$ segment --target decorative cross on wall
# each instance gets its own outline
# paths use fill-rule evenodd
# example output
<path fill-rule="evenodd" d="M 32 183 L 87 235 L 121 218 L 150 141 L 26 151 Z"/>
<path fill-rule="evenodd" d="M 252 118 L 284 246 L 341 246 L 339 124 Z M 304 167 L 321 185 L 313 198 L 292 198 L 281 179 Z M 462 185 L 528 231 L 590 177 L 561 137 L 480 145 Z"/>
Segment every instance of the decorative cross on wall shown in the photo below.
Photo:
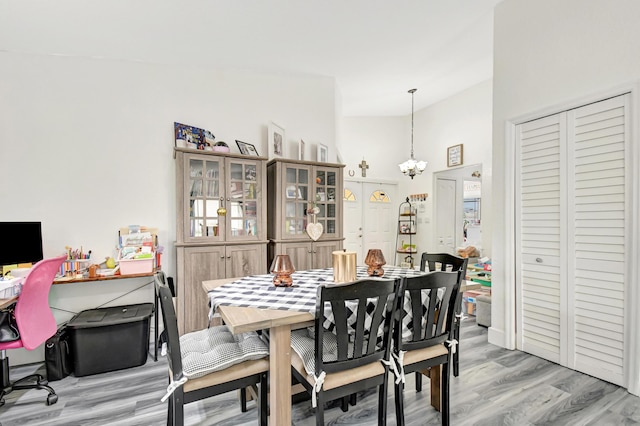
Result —
<path fill-rule="evenodd" d="M 370 168 L 369 167 L 364 159 L 363 159 L 359 166 L 362 170 L 362 177 L 366 177 L 366 169 Z"/>

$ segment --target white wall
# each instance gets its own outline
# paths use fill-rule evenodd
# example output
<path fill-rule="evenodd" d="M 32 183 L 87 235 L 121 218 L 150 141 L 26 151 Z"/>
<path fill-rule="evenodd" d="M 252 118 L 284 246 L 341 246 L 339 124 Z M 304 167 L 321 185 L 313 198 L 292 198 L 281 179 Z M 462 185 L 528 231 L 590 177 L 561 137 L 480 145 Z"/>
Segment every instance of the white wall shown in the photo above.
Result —
<path fill-rule="evenodd" d="M 405 160 L 410 151 L 410 141 L 409 137 L 410 125 L 410 117 L 386 116 L 384 117 L 343 117 L 340 121 L 340 128 L 338 146 L 345 168 L 345 177 L 363 178 L 359 166 L 360 162 L 364 159 L 370 167 L 366 171 L 366 179 L 378 180 L 382 179 L 397 180 L 402 176 L 397 166 Z"/>
<path fill-rule="evenodd" d="M 525 0 L 505 0 L 496 7 L 494 19 L 494 101 L 493 120 L 494 206 L 493 215 L 495 225 L 493 239 L 494 271 L 493 275 L 492 328 L 489 333 L 489 341 L 500 345 L 513 346 L 512 338 L 515 327 L 512 313 L 505 310 L 505 295 L 511 299 L 515 284 L 512 277 L 506 275 L 509 266 L 504 263 L 514 242 L 508 240 L 511 198 L 507 192 L 509 175 L 506 168 L 505 121 L 543 110 L 548 113 L 556 106 L 566 105 L 628 83 L 637 81 L 640 76 L 640 29 L 640 2 L 633 0 L 564 0 L 560 2 L 552 0 L 529 1 Z M 638 381 L 637 366 L 631 372 Z M 637 110 L 633 119 L 638 119 Z"/>
<path fill-rule="evenodd" d="M 492 129 L 492 81 L 485 81 L 436 104 L 414 113 L 414 158 L 428 162 L 426 171 L 412 180 L 399 171 L 398 165 L 410 157 L 411 116 L 399 117 L 346 117 L 342 119 L 342 136 L 339 147 L 346 165 L 346 173 L 352 169 L 357 177 L 361 176 L 358 164 L 364 157 L 370 166 L 365 180 L 385 179 L 399 182 L 399 195 L 402 201 L 410 194 L 427 192 L 430 196 L 424 204 L 425 214 L 419 213 L 417 243 L 419 252 L 434 250 L 433 239 L 433 172 L 447 169 L 447 148 L 452 145 L 464 144 L 464 165 L 483 164 L 482 174 L 483 186 L 482 201 L 484 206 L 490 206 L 492 201 L 491 187 L 492 163 L 491 151 Z M 491 257 L 491 216 L 488 208 L 482 220 L 484 254 Z"/>
<path fill-rule="evenodd" d="M 203 69 L 187 66 L 167 66 L 119 61 L 0 52 L 0 197 L 3 207 L 0 211 L 1 221 L 42 221 L 44 256 L 49 257 L 62 253 L 66 246 L 93 250 L 92 257 L 99 261 L 114 254 L 118 228 L 132 224 L 158 227 L 160 244 L 166 248 L 162 268 L 170 275 L 175 275 L 175 178 L 173 121 L 209 129 L 238 153 L 235 139 L 255 144 L 260 155 L 267 155 L 267 126 L 271 119 L 285 128 L 290 158 L 297 158 L 297 142 L 302 138 L 309 144 L 321 142 L 329 146 L 330 159 L 335 162 L 335 85 L 332 78 Z M 99 305 L 137 286 L 133 283 L 55 285 L 49 302 L 70 312 L 56 312 L 58 322 L 69 319 L 73 312 Z"/>

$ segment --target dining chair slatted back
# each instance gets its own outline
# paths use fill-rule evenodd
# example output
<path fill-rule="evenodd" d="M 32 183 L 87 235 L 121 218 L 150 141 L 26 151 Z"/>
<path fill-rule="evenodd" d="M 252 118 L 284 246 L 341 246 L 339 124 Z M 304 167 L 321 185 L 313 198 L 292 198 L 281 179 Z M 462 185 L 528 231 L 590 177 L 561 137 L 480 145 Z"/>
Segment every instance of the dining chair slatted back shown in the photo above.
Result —
<path fill-rule="evenodd" d="M 462 271 L 462 280 L 465 280 L 468 262 L 468 258 L 464 258 L 446 253 L 425 253 L 421 254 L 420 271 Z M 454 338 L 459 341 L 460 335 L 460 325 L 462 314 L 462 292 L 460 292 L 456 304 L 456 317 L 454 325 Z M 453 375 L 458 378 L 459 372 L 459 359 L 460 353 L 458 349 L 453 356 Z M 417 373 L 416 378 L 416 391 L 421 391 L 421 377 Z"/>
<path fill-rule="evenodd" d="M 453 272 L 437 271 L 426 275 L 403 279 L 402 289 L 398 298 L 399 310 L 399 319 L 395 324 L 393 349 L 396 360 L 403 365 L 398 367 L 401 376 L 406 373 L 423 372 L 430 368 L 443 367 L 441 393 L 442 423 L 449 424 L 449 366 L 454 348 L 453 330 L 456 308 L 455 304 L 460 288 L 462 271 Z M 395 384 L 396 419 L 399 426 L 404 424 L 403 394 L 404 388 L 403 376 Z"/>
<path fill-rule="evenodd" d="M 168 401 L 167 425 L 184 425 L 184 405 L 199 400 L 234 390 L 243 390 L 248 387 L 260 384 L 260 390 L 258 396 L 258 421 L 260 425 L 267 426 L 267 374 L 269 366 L 268 358 L 263 357 L 259 359 L 252 358 L 232 365 L 220 368 L 212 367 L 212 371 L 193 374 L 189 371 L 185 371 L 185 359 L 183 353 L 182 342 L 189 342 L 190 335 L 210 331 L 210 329 L 188 333 L 181 338 L 179 334 L 172 292 L 167 283 L 167 277 L 160 271 L 155 274 L 155 285 L 159 300 L 164 328 L 166 335 L 166 350 L 170 379 L 170 384 L 167 395 Z M 198 347 L 208 340 L 212 346 L 216 344 L 209 333 L 210 338 L 205 338 L 201 335 L 197 336 Z M 225 357 L 224 362 L 229 364 L 229 359 Z M 199 368 L 209 364 L 200 363 Z M 169 388 L 174 389 L 170 394 Z M 229 349 L 232 353 L 236 349 Z M 206 349 L 201 347 L 198 351 Z"/>
<path fill-rule="evenodd" d="M 400 284 L 400 280 L 374 280 L 369 279 L 343 284 L 322 286 L 318 288 L 313 333 L 305 329 L 292 331 L 292 374 L 311 395 L 316 412 L 316 425 L 324 425 L 324 402 L 346 397 L 363 390 L 378 386 L 378 424 L 386 425 L 386 400 L 392 330 Z"/>

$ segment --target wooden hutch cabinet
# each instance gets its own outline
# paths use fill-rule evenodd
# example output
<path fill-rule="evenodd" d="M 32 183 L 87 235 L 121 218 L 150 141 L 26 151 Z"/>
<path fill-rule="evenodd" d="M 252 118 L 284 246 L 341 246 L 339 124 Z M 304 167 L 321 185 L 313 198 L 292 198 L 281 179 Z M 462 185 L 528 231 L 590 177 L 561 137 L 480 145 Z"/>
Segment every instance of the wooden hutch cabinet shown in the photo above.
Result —
<path fill-rule="evenodd" d="M 276 254 L 289 254 L 296 270 L 332 267 L 332 252 L 342 248 L 343 240 L 343 165 L 337 164 L 275 159 L 270 161 L 267 166 L 268 195 L 267 206 L 268 223 L 267 232 L 269 241 L 268 252 L 269 266 Z M 319 211 L 315 216 L 315 222 L 323 225 L 323 234 L 317 241 L 313 241 L 306 232 L 307 223 L 314 223 L 314 216 L 307 214 L 307 210 L 316 206 Z"/>
<path fill-rule="evenodd" d="M 206 328 L 208 311 L 207 303 L 202 286 L 202 281 L 267 273 L 266 255 L 267 247 L 265 191 L 266 173 L 266 159 L 226 153 L 206 152 L 175 148 L 176 166 L 177 222 L 176 228 L 177 274 L 177 316 L 181 334 L 200 329 Z"/>

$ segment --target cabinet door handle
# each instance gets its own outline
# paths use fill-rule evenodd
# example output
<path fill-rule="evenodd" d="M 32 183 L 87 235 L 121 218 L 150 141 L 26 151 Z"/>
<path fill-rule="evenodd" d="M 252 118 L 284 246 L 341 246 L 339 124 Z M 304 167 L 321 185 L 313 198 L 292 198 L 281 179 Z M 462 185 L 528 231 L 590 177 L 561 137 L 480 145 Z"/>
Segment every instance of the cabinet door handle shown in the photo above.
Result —
<path fill-rule="evenodd" d="M 313 252 L 311 251 L 310 249 L 308 252 L 309 254 Z"/>
<path fill-rule="evenodd" d="M 223 254 L 220 258 L 220 259 L 224 259 L 225 257 Z"/>
<path fill-rule="evenodd" d="M 534 260 L 538 263 L 543 263 L 543 259 L 538 257 L 539 258 L 537 258 Z"/>
<path fill-rule="evenodd" d="M 231 255 L 230 255 L 226 257 L 228 258 L 226 259 L 231 259 Z"/>

